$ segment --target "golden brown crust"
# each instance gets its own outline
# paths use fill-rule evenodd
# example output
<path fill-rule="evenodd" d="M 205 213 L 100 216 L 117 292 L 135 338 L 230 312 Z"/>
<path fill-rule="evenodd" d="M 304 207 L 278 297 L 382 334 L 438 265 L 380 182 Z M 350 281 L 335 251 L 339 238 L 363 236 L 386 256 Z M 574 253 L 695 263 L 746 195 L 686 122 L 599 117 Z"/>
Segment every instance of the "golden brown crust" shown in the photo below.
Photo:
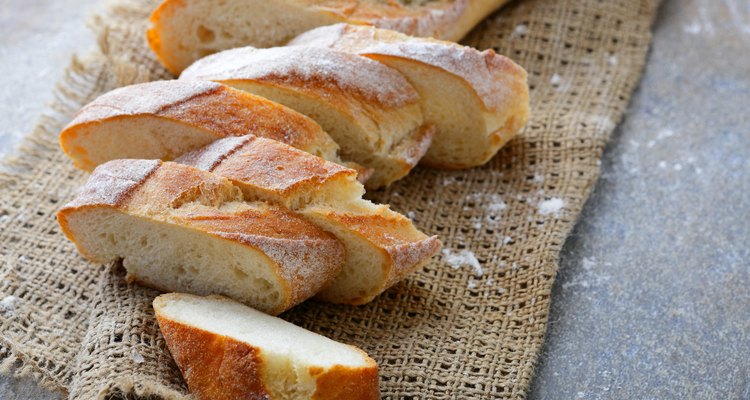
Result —
<path fill-rule="evenodd" d="M 259 182 L 259 186 L 277 191 L 283 195 L 292 192 L 309 192 L 317 190 L 327 182 L 345 177 L 356 179 L 357 172 L 353 170 L 305 153 L 268 139 L 258 138 L 248 143 L 237 153 L 232 157 L 226 159 L 211 171 L 222 176 L 231 176 L 238 180 Z M 253 165 L 252 169 L 247 168 L 247 165 Z"/>
<path fill-rule="evenodd" d="M 186 382 L 191 393 L 200 400 L 241 399 L 254 400 L 271 398 L 263 381 L 265 364 L 259 350 L 245 343 L 172 320 L 160 314 L 157 307 L 156 316 L 161 331 L 169 349 Z"/>
<path fill-rule="evenodd" d="M 374 25 L 382 28 L 396 30 L 410 35 L 430 37 L 443 37 L 467 10 L 469 6 L 469 0 L 431 1 L 428 6 L 421 6 L 405 5 L 398 1 L 390 1 L 386 2 L 374 1 L 339 0 L 307 1 L 309 7 L 335 14 L 348 23 Z"/>
<path fill-rule="evenodd" d="M 187 166 L 175 163 L 157 161 L 160 165 L 146 180 L 142 181 L 127 203 L 120 206 L 124 209 L 141 214 L 162 213 L 166 210 L 175 210 L 187 203 L 193 202 L 212 207 L 218 207 L 225 202 L 232 201 L 238 201 L 242 199 L 240 192 L 225 178 Z M 101 169 L 111 170 L 118 167 L 118 163 L 110 162 L 102 165 L 97 171 Z"/>
<path fill-rule="evenodd" d="M 115 160 L 97 168 L 74 200 L 67 204 L 64 209 L 80 207 L 90 205 L 106 205 L 116 207 L 123 206 L 138 188 L 142 186 L 154 172 L 161 168 L 162 162 L 158 160 Z"/>
<path fill-rule="evenodd" d="M 224 51 L 198 60 L 181 74 L 180 79 L 194 80 L 201 79 L 228 83 L 246 80 L 278 86 L 305 93 L 310 96 L 337 100 L 387 109 L 397 108 L 418 102 L 418 95 L 404 77 L 398 73 L 374 61 L 352 54 L 323 49 L 309 49 L 301 47 L 281 47 L 266 49 L 245 47 Z"/>
<path fill-rule="evenodd" d="M 368 366 L 363 368 L 353 368 L 342 366 L 335 366 L 324 371 L 320 368 L 309 368 L 309 373 L 316 378 L 317 387 L 312 397 L 312 400 L 375 400 L 380 399 L 379 385 L 377 364 L 367 356 L 368 362 Z"/>
<path fill-rule="evenodd" d="M 200 400 L 219 399 L 271 399 L 271 385 L 264 381 L 269 377 L 269 366 L 262 349 L 230 337 L 205 330 L 195 326 L 173 319 L 161 312 L 168 301 L 185 297 L 196 297 L 177 293 L 171 293 L 156 298 L 153 303 L 157 321 L 169 349 L 189 388 L 190 392 Z M 310 398 L 314 400 L 375 400 L 380 398 L 378 371 L 377 363 L 363 351 L 353 346 L 348 346 L 361 354 L 366 365 L 359 367 L 337 365 L 327 368 L 312 366 L 307 368 L 309 374 L 315 381 L 315 390 Z M 232 302 L 220 296 L 209 296 L 213 300 Z"/>
<path fill-rule="evenodd" d="M 239 240 L 251 244 L 253 237 L 261 237 L 270 239 L 312 241 L 320 240 L 325 241 L 331 240 L 331 235 L 324 232 L 307 222 L 297 217 L 291 212 L 281 208 L 268 205 L 262 208 L 247 209 L 236 212 L 231 212 L 210 208 L 189 208 L 175 215 L 187 225 L 198 228 L 207 232 L 214 232 L 228 235 L 233 233 L 242 234 Z"/>
<path fill-rule="evenodd" d="M 391 257 L 393 266 L 389 272 L 387 281 L 385 283 L 382 290 L 386 290 L 398 282 L 402 280 L 408 275 L 424 265 L 436 254 L 440 251 L 442 244 L 437 236 L 433 236 L 411 243 L 406 243 L 389 247 L 388 252 Z"/>
<path fill-rule="evenodd" d="M 229 136 L 242 136 L 250 133 L 283 142 L 305 151 L 325 150 L 324 157 L 334 158 L 338 147 L 316 122 L 299 113 L 272 101 L 210 81 L 171 80 L 151 82 L 123 87 L 102 95 L 81 109 L 60 135 L 60 141 L 64 151 L 71 156 L 86 156 L 73 145 L 82 128 L 114 119 L 141 116 L 150 116 L 169 120 L 203 130 L 217 139 Z"/>
<path fill-rule="evenodd" d="M 328 48 L 355 53 L 376 59 L 384 56 L 404 59 L 441 69 L 465 81 L 481 100 L 487 111 L 496 112 L 513 106 L 524 98 L 524 91 L 528 104 L 528 86 L 526 82 L 526 71 L 507 57 L 497 54 L 491 49 L 483 51 L 449 42 L 429 38 L 411 37 L 395 31 L 366 26 L 346 24 L 338 24 L 315 29 L 303 34 L 291 41 L 289 45 L 301 45 Z"/>
<path fill-rule="evenodd" d="M 165 0 L 157 6 L 150 16 L 151 28 L 147 30 L 146 35 L 149 45 L 159 61 L 166 69 L 176 76 L 183 70 L 174 65 L 169 62 L 169 56 L 163 45 L 159 32 L 164 30 L 165 26 L 164 22 L 168 21 L 177 8 L 184 7 L 184 0 Z"/>
<path fill-rule="evenodd" d="M 407 275 L 426 263 L 432 257 L 440 251 L 442 245 L 437 236 L 428 237 L 421 232 L 415 229 L 410 220 L 395 212 L 384 210 L 376 214 L 355 214 L 332 211 L 324 213 L 327 219 L 347 227 L 350 232 L 371 243 L 390 261 L 383 265 L 386 279 L 379 288 L 361 299 L 350 299 L 349 303 L 357 305 L 368 302 L 371 298 L 401 280 Z"/>
<path fill-rule="evenodd" d="M 206 234 L 245 245 L 260 251 L 275 268 L 275 272 L 286 289 L 287 296 L 279 308 L 270 312 L 279 313 L 299 303 L 312 296 L 326 283 L 338 274 L 345 258 L 345 250 L 335 237 L 287 210 L 280 207 L 256 203 L 256 207 L 235 212 L 208 207 L 190 205 L 172 211 L 168 217 L 171 222 L 202 231 Z"/>
<path fill-rule="evenodd" d="M 424 124 L 417 128 L 417 133 L 414 135 L 409 135 L 408 140 L 394 150 L 394 153 L 402 157 L 404 170 L 403 175 L 407 175 L 420 161 L 427 152 L 433 141 L 436 134 L 436 127 L 432 124 Z"/>
<path fill-rule="evenodd" d="M 353 180 L 358 175 L 356 171 L 300 151 L 284 144 L 271 140 L 248 135 L 243 137 L 222 139 L 196 151 L 184 155 L 176 161 L 227 177 L 241 184 L 250 185 L 255 189 L 266 192 L 268 197 L 275 200 L 288 199 L 295 195 L 303 195 L 316 192 L 334 180 Z"/>

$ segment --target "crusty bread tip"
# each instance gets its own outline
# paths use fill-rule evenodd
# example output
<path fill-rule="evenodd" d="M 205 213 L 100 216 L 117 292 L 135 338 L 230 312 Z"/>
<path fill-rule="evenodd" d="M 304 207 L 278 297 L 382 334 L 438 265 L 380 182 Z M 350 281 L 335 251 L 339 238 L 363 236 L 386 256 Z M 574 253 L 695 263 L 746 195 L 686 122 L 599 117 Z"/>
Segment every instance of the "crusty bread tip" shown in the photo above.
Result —
<path fill-rule="evenodd" d="M 271 314 L 277 314 L 305 300 L 319 291 L 339 273 L 344 259 L 344 250 L 335 238 L 284 208 L 262 202 L 243 201 L 241 190 L 226 179 L 188 166 L 155 160 L 117 160 L 103 164 L 96 169 L 78 196 L 58 212 L 57 217 L 63 232 L 75 244 L 82 255 L 93 262 L 104 263 L 121 259 L 130 280 L 165 291 L 180 291 L 201 294 L 223 294 Z"/>
<path fill-rule="evenodd" d="M 339 343 L 274 317 L 266 315 L 228 299 L 216 296 L 204 297 L 175 293 L 158 296 L 153 304 L 159 326 L 169 349 L 191 392 L 199 400 L 252 399 L 321 400 L 373 400 L 380 399 L 377 364 L 366 353 L 355 347 Z"/>

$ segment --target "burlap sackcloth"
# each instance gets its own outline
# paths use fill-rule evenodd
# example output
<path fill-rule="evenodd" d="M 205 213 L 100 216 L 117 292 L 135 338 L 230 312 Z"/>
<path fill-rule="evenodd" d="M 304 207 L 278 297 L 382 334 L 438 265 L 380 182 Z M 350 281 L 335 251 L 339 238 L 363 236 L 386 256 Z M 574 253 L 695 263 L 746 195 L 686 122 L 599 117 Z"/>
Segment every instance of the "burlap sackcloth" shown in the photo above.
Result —
<path fill-rule="evenodd" d="M 368 196 L 412 217 L 425 233 L 441 235 L 446 252 L 365 307 L 351 307 L 308 302 L 282 315 L 289 321 L 334 339 L 361 347 L 379 362 L 382 392 L 385 398 L 524 398 L 544 336 L 559 251 L 596 179 L 603 147 L 626 107 L 643 68 L 658 0 L 528 0 L 511 3 L 479 26 L 464 42 L 481 49 L 493 48 L 519 62 L 530 74 L 532 117 L 524 131 L 483 168 L 450 172 L 420 168 L 388 189 Z M 5 373 L 34 376 L 41 384 L 77 399 L 154 397 L 184 398 L 186 389 L 159 333 L 150 304 L 157 292 L 124 283 L 118 266 L 98 266 L 85 262 L 60 232 L 54 217 L 58 207 L 70 200 L 88 175 L 74 169 L 59 149 L 56 134 L 82 104 L 119 85 L 170 77 L 156 62 L 145 44 L 144 26 L 155 1 L 116 1 L 108 12 L 95 18 L 92 24 L 99 35 L 101 54 L 73 61 L 51 107 L 14 159 L 7 161 L 0 182 L 0 300 L 0 366 Z M 472 253 L 480 264 L 472 266 Z"/>

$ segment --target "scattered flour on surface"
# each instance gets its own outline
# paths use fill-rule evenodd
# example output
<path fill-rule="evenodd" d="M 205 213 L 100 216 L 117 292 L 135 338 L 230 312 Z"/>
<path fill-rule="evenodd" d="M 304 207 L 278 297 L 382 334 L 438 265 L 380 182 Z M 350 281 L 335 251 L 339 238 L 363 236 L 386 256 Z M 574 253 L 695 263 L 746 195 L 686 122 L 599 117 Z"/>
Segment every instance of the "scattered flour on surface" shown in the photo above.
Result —
<path fill-rule="evenodd" d="M 612 264 L 606 262 L 602 264 L 598 263 L 595 258 L 584 257 L 581 261 L 582 273 L 570 281 L 562 284 L 562 289 L 568 289 L 573 287 L 577 287 L 585 289 L 598 287 L 606 284 L 611 280 L 612 276 L 599 273 L 597 270 L 599 266 L 611 266 Z"/>
<path fill-rule="evenodd" d="M 502 244 L 505 245 L 511 242 L 512 242 L 512 238 L 509 236 L 505 236 L 503 239 Z"/>
<path fill-rule="evenodd" d="M 675 131 L 669 128 L 663 128 L 657 132 L 655 139 L 649 140 L 647 143 L 647 147 L 650 148 L 654 147 L 657 143 L 664 139 L 674 136 L 676 133 Z"/>
<path fill-rule="evenodd" d="M 507 208 L 507 205 L 499 194 L 490 194 L 488 195 L 484 193 L 474 193 L 469 195 L 465 198 L 469 201 L 476 202 L 476 206 L 483 206 L 486 208 L 490 215 L 487 216 L 488 223 L 492 223 L 495 222 L 490 217 L 494 216 Z"/>
<path fill-rule="evenodd" d="M 458 269 L 463 266 L 470 266 L 472 269 L 476 277 L 482 277 L 484 273 L 483 268 L 474 254 L 474 253 L 468 250 L 462 250 L 457 253 L 453 253 L 448 249 L 443 249 L 442 254 L 443 252 L 444 260 L 454 269 Z"/>
<path fill-rule="evenodd" d="M 662 139 L 670 137 L 675 135 L 675 131 L 671 130 L 673 129 L 666 128 L 661 130 L 657 133 L 657 139 L 661 140 Z"/>
<path fill-rule="evenodd" d="M 618 65 L 618 59 L 616 55 L 612 55 L 607 59 L 608 64 L 613 65 L 613 66 Z"/>
<path fill-rule="evenodd" d="M 134 349 L 133 349 L 130 355 L 131 360 L 133 361 L 137 364 L 141 364 L 145 362 L 145 360 L 143 356 L 138 352 Z"/>
<path fill-rule="evenodd" d="M 683 167 L 682 166 L 682 165 L 678 163 L 673 166 L 673 169 L 676 171 L 681 171 Z"/>
<path fill-rule="evenodd" d="M 16 306 L 20 300 L 16 297 L 11 295 L 0 300 L 0 313 L 8 317 L 16 317 Z"/>
<path fill-rule="evenodd" d="M 667 168 L 667 163 L 665 161 L 661 161 L 658 163 L 658 167 L 663 169 Z"/>
<path fill-rule="evenodd" d="M 550 81 L 549 81 L 551 85 L 555 86 L 559 85 L 562 81 L 562 77 L 558 74 L 556 73 L 551 76 Z"/>
<path fill-rule="evenodd" d="M 535 173 L 533 179 L 534 182 L 536 182 L 540 183 L 544 182 L 544 175 L 537 173 Z"/>
<path fill-rule="evenodd" d="M 479 230 L 482 228 L 482 224 L 479 222 L 475 222 L 473 225 L 474 229 Z"/>
<path fill-rule="evenodd" d="M 608 116 L 592 114 L 589 114 L 586 119 L 586 122 L 597 126 L 602 128 L 606 130 L 610 130 L 615 128 L 615 124 Z"/>
<path fill-rule="evenodd" d="M 552 199 L 541 201 L 539 204 L 539 213 L 543 215 L 555 214 L 559 214 L 561 210 L 565 207 L 565 203 L 563 199 L 559 198 L 550 198 Z"/>
<path fill-rule="evenodd" d="M 408 210 L 407 215 L 408 218 L 413 220 L 414 219 L 416 215 L 415 215 L 414 211 L 409 211 Z"/>
<path fill-rule="evenodd" d="M 506 209 L 507 208 L 507 204 L 501 200 L 495 200 L 495 201 L 487 206 L 488 211 L 495 213 Z"/>
<path fill-rule="evenodd" d="M 515 27 L 513 32 L 511 35 L 512 38 L 520 36 L 526 34 L 528 31 L 528 26 L 524 24 L 520 24 Z"/>
<path fill-rule="evenodd" d="M 470 279 L 467 285 L 467 288 L 472 289 L 474 289 L 478 286 L 477 281 L 473 280 Z"/>
<path fill-rule="evenodd" d="M 700 34 L 702 30 L 701 24 L 698 22 L 694 22 L 690 24 L 685 26 L 684 27 L 683 29 L 685 33 L 687 33 L 695 35 Z"/>
<path fill-rule="evenodd" d="M 582 260 L 582 267 L 586 270 L 590 270 L 594 267 L 596 266 L 596 260 L 597 259 L 584 257 Z"/>

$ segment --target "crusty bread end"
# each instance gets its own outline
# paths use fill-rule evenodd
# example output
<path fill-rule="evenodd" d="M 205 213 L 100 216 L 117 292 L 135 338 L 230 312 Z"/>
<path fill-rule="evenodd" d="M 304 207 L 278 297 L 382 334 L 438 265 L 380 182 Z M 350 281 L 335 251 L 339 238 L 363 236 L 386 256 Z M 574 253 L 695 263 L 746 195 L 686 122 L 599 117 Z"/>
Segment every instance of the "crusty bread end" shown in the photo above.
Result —
<path fill-rule="evenodd" d="M 336 342 L 277 318 L 266 315 L 228 299 L 216 296 L 204 297 L 175 293 L 158 296 L 153 304 L 159 325 L 168 347 L 193 395 L 200 400 L 227 399 L 348 400 L 372 400 L 380 398 L 377 365 L 366 353 L 355 347 Z"/>

